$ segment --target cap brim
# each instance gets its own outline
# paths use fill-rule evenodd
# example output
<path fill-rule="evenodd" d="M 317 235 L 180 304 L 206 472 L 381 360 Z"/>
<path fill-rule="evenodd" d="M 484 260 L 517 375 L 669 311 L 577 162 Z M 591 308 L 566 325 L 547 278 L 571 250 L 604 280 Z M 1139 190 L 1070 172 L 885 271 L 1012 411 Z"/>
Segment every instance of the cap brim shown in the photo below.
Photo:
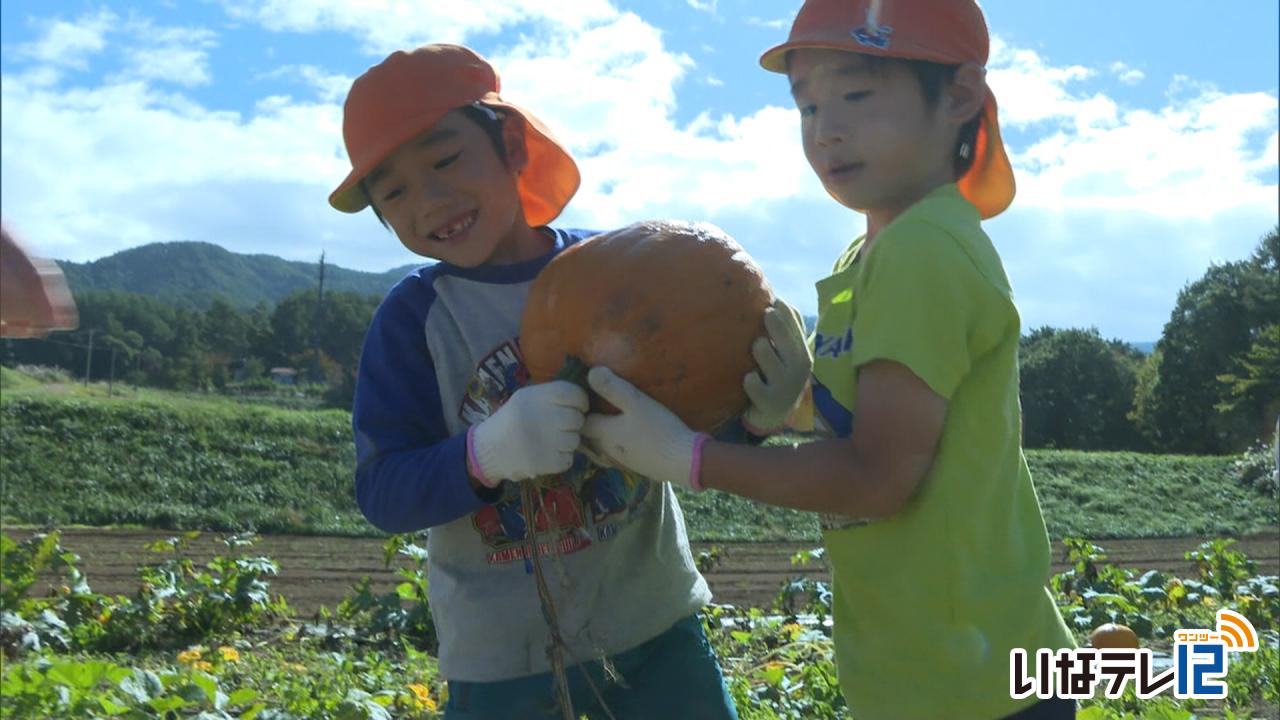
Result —
<path fill-rule="evenodd" d="M 369 206 L 369 200 L 365 191 L 361 184 L 362 179 L 374 170 L 384 161 L 401 145 L 411 140 L 435 125 L 443 115 L 442 110 L 410 118 L 398 127 L 392 128 L 379 138 L 381 142 L 355 165 L 348 175 L 329 196 L 330 205 L 341 212 L 356 213 Z"/>

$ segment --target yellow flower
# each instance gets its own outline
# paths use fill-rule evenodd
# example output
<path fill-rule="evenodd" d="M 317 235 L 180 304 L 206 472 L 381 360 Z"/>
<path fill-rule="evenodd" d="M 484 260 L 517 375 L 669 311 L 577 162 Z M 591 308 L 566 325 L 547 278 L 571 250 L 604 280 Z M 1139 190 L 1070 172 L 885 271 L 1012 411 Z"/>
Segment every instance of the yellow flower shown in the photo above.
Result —
<path fill-rule="evenodd" d="M 191 664 L 200 660 L 202 656 L 201 650 L 198 648 L 191 648 L 178 654 L 177 657 L 178 662 L 185 664 Z"/>
<path fill-rule="evenodd" d="M 97 620 L 99 624 L 106 624 L 109 620 L 111 616 L 111 610 L 105 610 L 98 616 Z"/>
<path fill-rule="evenodd" d="M 421 684 L 414 683 L 406 686 L 413 694 L 418 703 L 422 705 L 429 711 L 437 711 L 437 704 L 430 696 L 428 688 Z"/>
<path fill-rule="evenodd" d="M 219 646 L 218 651 L 223 661 L 230 662 L 237 662 L 241 658 L 238 652 L 235 648 L 228 646 Z"/>
<path fill-rule="evenodd" d="M 790 640 L 794 641 L 798 636 L 804 632 L 804 627 L 797 623 L 788 623 L 783 625 L 780 629 Z"/>
<path fill-rule="evenodd" d="M 213 666 L 210 662 L 202 660 L 198 660 L 193 663 L 193 668 L 204 671 L 211 671 Z"/>

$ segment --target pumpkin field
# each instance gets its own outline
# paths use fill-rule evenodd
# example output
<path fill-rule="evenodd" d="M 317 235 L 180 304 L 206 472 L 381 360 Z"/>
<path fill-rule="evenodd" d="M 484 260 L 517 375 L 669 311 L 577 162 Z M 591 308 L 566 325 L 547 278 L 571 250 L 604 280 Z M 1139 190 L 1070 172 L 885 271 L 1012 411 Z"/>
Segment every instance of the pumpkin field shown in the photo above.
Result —
<path fill-rule="evenodd" d="M 143 390 L 9 385 L 0 404 L 0 476 L 4 477 L 0 643 L 6 657 L 0 685 L 0 714 L 7 718 L 438 718 L 448 693 L 432 656 L 436 634 L 426 600 L 428 562 L 417 536 L 382 536 L 364 522 L 351 499 L 349 416 L 339 411 L 301 411 L 242 404 L 223 398 Z M 1080 718 L 1275 718 L 1280 710 L 1280 516 L 1266 455 L 1186 456 L 1039 450 L 1027 452 L 1054 546 L 1052 591 L 1081 644 L 1097 626 L 1114 621 L 1134 628 L 1143 645 L 1167 660 L 1176 629 L 1210 627 L 1217 608 L 1230 608 L 1249 618 L 1262 637 L 1260 650 L 1233 658 L 1226 701 L 1208 701 L 1126 697 L 1083 701 Z M 705 613 L 708 631 L 743 719 L 852 718 L 837 687 L 829 628 L 830 584 L 813 516 L 759 506 L 717 493 L 680 495 L 696 557 L 716 597 Z"/>
<path fill-rule="evenodd" d="M 389 568 L 384 565 L 383 540 L 378 538 L 290 535 L 265 535 L 257 543 L 255 552 L 271 557 L 280 565 L 279 574 L 272 579 L 272 590 L 284 596 L 299 615 L 311 615 L 322 607 L 333 607 L 367 575 L 375 592 L 388 592 L 399 580 L 396 570 L 411 564 L 408 558 L 399 558 Z M 821 562 L 795 563 L 795 556 L 812 550 L 816 544 L 797 542 L 694 543 L 693 552 L 713 591 L 715 603 L 746 607 L 770 607 L 786 584 L 796 580 L 829 582 L 830 574 Z M 138 567 L 154 561 L 146 546 L 172 536 L 174 532 L 134 529 L 72 528 L 61 531 L 62 545 L 79 555 L 93 589 L 106 594 L 127 594 L 137 588 Z M 1210 538 L 1176 537 L 1099 541 L 1114 566 L 1136 570 L 1158 570 L 1180 575 L 1193 574 L 1195 564 L 1185 556 Z M 1280 533 L 1263 533 L 1239 538 L 1233 548 L 1254 560 L 1261 575 L 1280 575 Z M 199 563 L 208 562 L 221 548 L 215 534 L 206 533 L 189 544 L 190 556 Z M 1065 546 L 1057 543 L 1051 571 L 1060 573 L 1070 567 Z M 9 530 L 15 541 L 29 538 L 35 530 Z M 47 582 L 44 591 L 56 589 Z"/>

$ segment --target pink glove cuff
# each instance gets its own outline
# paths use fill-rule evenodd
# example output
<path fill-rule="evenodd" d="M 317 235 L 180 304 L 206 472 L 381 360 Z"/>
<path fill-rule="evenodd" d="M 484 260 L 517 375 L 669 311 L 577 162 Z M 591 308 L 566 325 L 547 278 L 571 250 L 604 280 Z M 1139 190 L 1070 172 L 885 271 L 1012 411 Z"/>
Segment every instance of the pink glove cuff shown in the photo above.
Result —
<path fill-rule="evenodd" d="M 689 485 L 694 491 L 701 492 L 705 490 L 700 478 L 703 447 L 707 441 L 711 439 L 710 435 L 706 433 L 698 433 L 694 439 L 690 468 Z"/>
<path fill-rule="evenodd" d="M 497 484 L 487 478 L 482 471 L 480 463 L 476 455 L 474 434 L 478 425 L 473 425 L 468 428 L 466 436 L 466 459 L 468 471 L 474 477 L 484 486 L 490 488 L 496 487 Z"/>

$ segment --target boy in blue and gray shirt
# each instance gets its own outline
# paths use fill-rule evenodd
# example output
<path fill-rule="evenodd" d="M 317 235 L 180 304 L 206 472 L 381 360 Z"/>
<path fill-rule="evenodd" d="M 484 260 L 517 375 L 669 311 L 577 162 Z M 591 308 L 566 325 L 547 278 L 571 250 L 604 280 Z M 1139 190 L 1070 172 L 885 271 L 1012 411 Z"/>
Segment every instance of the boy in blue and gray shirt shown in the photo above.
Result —
<path fill-rule="evenodd" d="M 439 636 L 440 672 L 450 683 L 446 718 L 559 718 L 547 654 L 550 638 L 526 555 L 527 522 L 534 523 L 563 637 L 577 666 L 568 670 L 573 707 L 594 717 L 601 709 L 583 674 L 589 674 L 615 717 L 736 718 L 736 713 L 696 613 L 712 596 L 691 558 L 682 512 L 669 485 L 593 464 L 577 451 L 588 399 L 581 387 L 561 381 L 529 386 L 518 343 L 519 324 L 530 283 L 551 258 L 589 233 L 548 227 L 579 187 L 578 169 L 569 154 L 531 113 L 500 98 L 497 74 L 485 60 L 464 46 L 432 45 L 393 54 L 355 80 L 345 104 L 343 133 L 353 170 L 329 198 L 333 208 L 352 213 L 369 206 L 408 249 L 439 261 L 410 273 L 391 290 L 372 320 L 359 366 L 353 420 L 357 448 L 356 497 L 365 517 L 385 532 L 429 530 L 430 604 Z M 540 489 L 539 511 L 526 514 L 517 483 L 547 474 L 558 476 Z M 624 682 L 604 683 L 601 660 L 607 657 Z M 801 388 L 774 383 L 772 395 L 798 397 Z M 759 406 L 771 406 L 758 388 Z"/>

